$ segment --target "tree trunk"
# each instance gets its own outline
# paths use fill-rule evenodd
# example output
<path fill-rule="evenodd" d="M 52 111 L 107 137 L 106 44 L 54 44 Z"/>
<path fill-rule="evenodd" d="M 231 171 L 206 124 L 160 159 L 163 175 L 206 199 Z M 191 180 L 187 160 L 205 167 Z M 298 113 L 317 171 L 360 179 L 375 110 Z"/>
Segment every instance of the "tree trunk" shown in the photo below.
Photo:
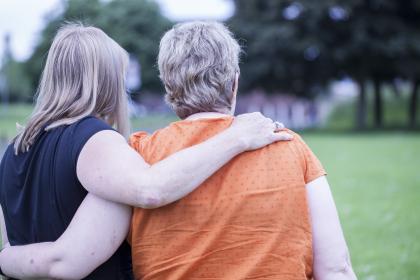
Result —
<path fill-rule="evenodd" d="M 401 92 L 401 91 L 398 85 L 395 80 L 394 81 L 393 80 L 391 84 L 393 91 L 393 92 L 396 98 L 400 99 L 402 95 Z"/>
<path fill-rule="evenodd" d="M 409 103 L 409 123 L 410 127 L 414 128 L 416 125 L 417 113 L 418 93 L 418 89 L 420 84 L 420 80 L 415 80 L 412 87 L 412 90 Z"/>
<path fill-rule="evenodd" d="M 359 96 L 357 104 L 356 113 L 356 125 L 357 129 L 365 129 L 366 127 L 366 90 L 365 83 L 363 79 L 359 79 L 361 80 L 357 80 L 357 82 L 359 86 Z"/>
<path fill-rule="evenodd" d="M 378 128 L 382 127 L 383 121 L 383 106 L 381 90 L 381 82 L 377 80 L 374 80 L 374 124 L 376 128 Z"/>

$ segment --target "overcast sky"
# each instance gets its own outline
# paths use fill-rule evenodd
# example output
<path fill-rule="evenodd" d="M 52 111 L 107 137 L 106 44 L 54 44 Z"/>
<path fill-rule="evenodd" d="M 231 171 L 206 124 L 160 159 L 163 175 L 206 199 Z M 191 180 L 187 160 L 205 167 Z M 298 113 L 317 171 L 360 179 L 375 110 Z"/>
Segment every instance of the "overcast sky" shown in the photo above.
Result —
<path fill-rule="evenodd" d="M 39 32 L 45 24 L 44 17 L 46 13 L 53 11 L 57 12 L 60 11 L 60 0 L 43 0 L 39 1 L 31 0 L 0 0 L 0 57 L 4 49 L 3 43 L 5 34 L 10 32 L 12 40 L 11 42 L 13 55 L 19 60 L 23 60 L 29 57 L 31 53 Z M 195 19 L 210 19 L 223 20 L 232 15 L 234 8 L 232 2 L 228 0 L 156 0 L 160 5 L 163 12 L 166 16 L 175 21 Z"/>

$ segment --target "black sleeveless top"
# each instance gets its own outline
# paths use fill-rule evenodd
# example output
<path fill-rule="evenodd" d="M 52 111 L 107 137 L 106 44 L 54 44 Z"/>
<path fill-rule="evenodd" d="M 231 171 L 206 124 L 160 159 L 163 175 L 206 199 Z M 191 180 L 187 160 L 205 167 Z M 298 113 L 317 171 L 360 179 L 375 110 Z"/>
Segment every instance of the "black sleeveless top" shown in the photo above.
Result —
<path fill-rule="evenodd" d="M 79 206 L 87 194 L 86 190 L 79 181 L 76 174 L 76 164 L 80 151 L 91 136 L 100 131 L 113 129 L 108 124 L 94 117 L 87 117 L 70 125 L 63 125 L 46 132 L 42 132 L 28 152 L 14 155 L 13 144 L 9 145 L 0 164 L 0 202 L 3 212 L 9 241 L 11 245 L 19 245 L 56 240 L 66 229 Z M 133 279 L 132 272 L 130 247 L 125 241 L 114 255 L 105 263 L 99 267 L 85 279 Z"/>

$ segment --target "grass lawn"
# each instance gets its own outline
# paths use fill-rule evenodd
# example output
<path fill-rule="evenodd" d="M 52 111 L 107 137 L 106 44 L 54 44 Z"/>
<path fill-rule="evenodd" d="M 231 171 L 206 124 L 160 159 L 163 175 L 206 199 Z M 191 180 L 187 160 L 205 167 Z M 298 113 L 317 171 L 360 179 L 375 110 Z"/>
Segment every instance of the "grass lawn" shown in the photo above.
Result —
<path fill-rule="evenodd" d="M 419 221 L 420 207 L 420 134 L 388 133 L 327 135 L 311 133 L 302 135 L 321 160 L 325 166 L 340 215 L 347 241 L 350 248 L 354 268 L 359 278 L 371 280 L 420 279 L 420 243 L 418 239 L 420 235 L 420 225 Z"/>
<path fill-rule="evenodd" d="M 23 104 L 18 104 L 16 105 L 11 105 L 6 108 L 0 105 L 0 140 L 5 139 L 10 139 L 16 135 L 16 123 L 25 124 L 26 117 L 29 117 L 33 107 L 31 105 Z"/>
<path fill-rule="evenodd" d="M 325 166 L 341 218 L 344 230 L 350 249 L 354 268 L 360 279 L 373 280 L 393 280 L 398 279 L 411 280 L 420 279 L 420 243 L 417 239 L 420 235 L 420 222 L 419 218 L 420 210 L 420 133 L 389 132 L 385 133 L 380 132 L 359 134 L 350 132 L 338 133 L 307 132 L 302 134 L 306 141 L 313 149 Z M 0 113 L 0 140 L 12 137 L 15 133 L 15 121 L 23 122 L 31 110 L 30 106 L 19 105 L 10 107 L 6 117 Z M 132 125 L 136 129 L 145 129 L 150 131 L 163 126 L 174 119 L 170 116 L 150 116 L 145 118 L 134 120 Z M 346 113 L 341 109 L 339 114 L 345 122 L 349 123 L 351 112 Z"/>

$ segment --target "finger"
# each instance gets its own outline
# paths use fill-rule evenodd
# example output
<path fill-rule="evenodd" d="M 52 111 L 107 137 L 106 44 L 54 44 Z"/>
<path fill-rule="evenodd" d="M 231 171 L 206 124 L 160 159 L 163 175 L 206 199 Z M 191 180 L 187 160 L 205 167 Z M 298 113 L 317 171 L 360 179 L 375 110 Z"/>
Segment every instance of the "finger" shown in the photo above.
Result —
<path fill-rule="evenodd" d="M 275 132 L 277 132 L 285 129 L 285 127 L 283 123 L 276 121 L 275 123 L 274 121 L 275 127 L 276 125 Z"/>
<path fill-rule="evenodd" d="M 269 127 L 272 132 L 276 132 L 277 131 L 277 127 L 275 123 L 273 122 L 269 124 Z"/>

